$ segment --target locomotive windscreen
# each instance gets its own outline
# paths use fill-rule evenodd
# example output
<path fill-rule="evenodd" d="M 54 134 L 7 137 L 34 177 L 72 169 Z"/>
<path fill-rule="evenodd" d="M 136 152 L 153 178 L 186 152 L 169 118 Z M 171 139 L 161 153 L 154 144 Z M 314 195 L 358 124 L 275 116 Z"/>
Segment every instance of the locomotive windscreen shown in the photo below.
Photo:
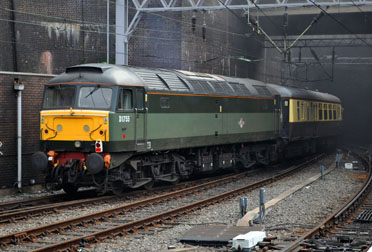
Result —
<path fill-rule="evenodd" d="M 45 108 L 67 108 L 74 107 L 74 101 L 76 91 L 76 87 L 74 86 L 61 85 L 57 85 L 55 86 L 48 86 L 45 88 L 45 92 L 43 106 Z"/>
<path fill-rule="evenodd" d="M 111 88 L 96 86 L 94 87 L 81 87 L 79 91 L 79 95 L 78 106 L 80 108 L 97 108 L 106 109 L 110 108 L 111 104 L 112 93 L 112 89 Z"/>
<path fill-rule="evenodd" d="M 43 108 L 47 109 L 70 108 L 99 109 L 107 109 L 111 107 L 112 94 L 113 92 L 112 88 L 106 87 L 102 87 L 98 85 L 94 86 L 82 86 L 60 85 L 56 85 L 52 86 L 47 86 L 45 90 L 44 100 L 43 104 Z M 77 99 L 77 104 L 75 105 L 76 97 Z"/>

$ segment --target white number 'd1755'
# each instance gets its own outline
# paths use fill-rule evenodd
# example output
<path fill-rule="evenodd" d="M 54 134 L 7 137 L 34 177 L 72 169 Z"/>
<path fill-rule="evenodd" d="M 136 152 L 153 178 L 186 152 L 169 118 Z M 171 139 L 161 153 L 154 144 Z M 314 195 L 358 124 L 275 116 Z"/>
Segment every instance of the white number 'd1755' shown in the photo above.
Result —
<path fill-rule="evenodd" d="M 130 116 L 119 116 L 119 123 L 129 123 L 130 121 Z"/>

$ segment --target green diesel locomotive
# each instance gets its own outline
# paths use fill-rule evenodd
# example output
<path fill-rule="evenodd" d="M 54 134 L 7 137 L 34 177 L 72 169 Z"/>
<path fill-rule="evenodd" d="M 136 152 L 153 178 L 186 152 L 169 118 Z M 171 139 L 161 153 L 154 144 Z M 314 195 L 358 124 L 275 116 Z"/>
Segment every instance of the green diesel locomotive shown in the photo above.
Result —
<path fill-rule="evenodd" d="M 80 187 L 95 186 L 100 192 L 111 191 L 120 194 L 128 188 L 151 187 L 158 181 L 176 183 L 181 179 L 195 174 L 215 172 L 222 169 L 248 168 L 257 163 L 267 164 L 286 157 L 314 152 L 321 146 L 332 144 L 339 133 L 342 116 L 340 100 L 333 95 L 312 91 L 269 84 L 254 80 L 174 70 L 152 69 L 103 64 L 86 64 L 67 68 L 66 72 L 52 79 L 45 87 L 44 99 L 40 116 L 40 137 L 41 151 L 34 154 L 32 161 L 34 169 L 45 172 L 47 184 L 54 189 L 62 189 L 71 194 Z"/>

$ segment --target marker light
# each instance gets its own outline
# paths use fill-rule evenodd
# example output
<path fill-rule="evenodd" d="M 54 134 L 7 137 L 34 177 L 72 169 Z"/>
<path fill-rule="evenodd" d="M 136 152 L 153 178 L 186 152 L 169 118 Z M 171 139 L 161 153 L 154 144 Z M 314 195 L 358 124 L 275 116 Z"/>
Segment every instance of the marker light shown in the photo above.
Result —
<path fill-rule="evenodd" d="M 95 151 L 101 153 L 99 152 L 103 152 L 103 148 L 102 141 L 103 140 L 97 139 L 95 143 Z"/>

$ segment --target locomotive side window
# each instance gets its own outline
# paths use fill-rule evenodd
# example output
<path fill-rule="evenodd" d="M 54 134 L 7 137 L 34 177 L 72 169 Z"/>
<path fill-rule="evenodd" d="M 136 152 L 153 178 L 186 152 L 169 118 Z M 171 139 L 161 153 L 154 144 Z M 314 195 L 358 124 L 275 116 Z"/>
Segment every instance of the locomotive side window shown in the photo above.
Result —
<path fill-rule="evenodd" d="M 50 86 L 46 87 L 43 105 L 44 108 L 66 108 L 73 107 L 75 98 L 76 87 L 72 86 L 61 85 L 57 85 L 55 86 Z"/>
<path fill-rule="evenodd" d="M 133 108 L 132 97 L 132 91 L 130 90 L 124 89 L 120 89 L 119 91 L 119 95 L 117 107 L 118 110 L 129 110 Z"/>
<path fill-rule="evenodd" d="M 161 97 L 160 100 L 160 107 L 163 108 L 170 108 L 169 98 L 167 97 Z"/>
<path fill-rule="evenodd" d="M 139 110 L 143 110 L 144 106 L 144 91 L 139 89 L 137 89 L 136 92 L 136 99 L 137 109 Z"/>
<path fill-rule="evenodd" d="M 78 107 L 81 108 L 94 108 L 107 109 L 111 107 L 112 89 L 113 88 L 101 87 L 98 85 L 94 87 L 93 86 L 89 87 L 81 87 L 79 93 Z"/>

